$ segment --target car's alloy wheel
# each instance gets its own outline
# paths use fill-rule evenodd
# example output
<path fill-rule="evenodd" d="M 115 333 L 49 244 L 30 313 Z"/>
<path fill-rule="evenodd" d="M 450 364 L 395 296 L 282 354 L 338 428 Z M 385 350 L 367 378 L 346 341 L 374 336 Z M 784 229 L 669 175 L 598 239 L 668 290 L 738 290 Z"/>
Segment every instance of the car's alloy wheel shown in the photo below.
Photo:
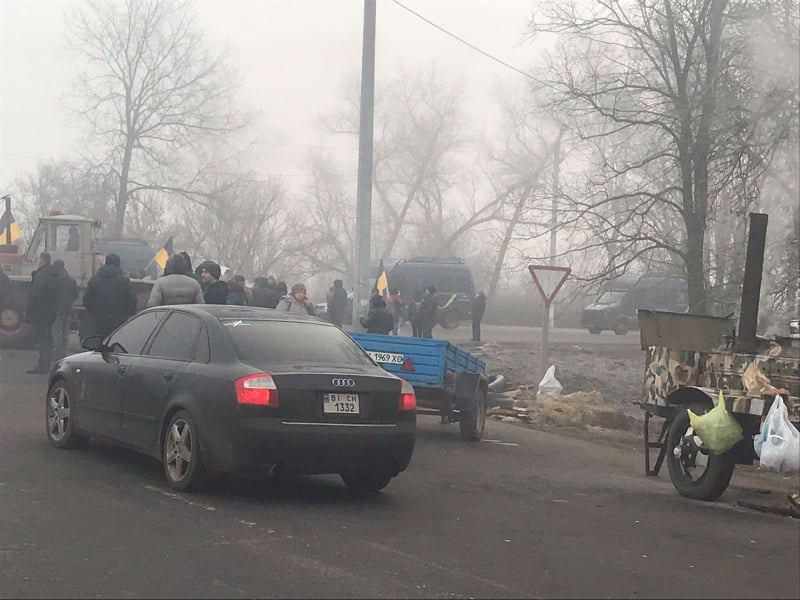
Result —
<path fill-rule="evenodd" d="M 48 392 L 46 402 L 46 422 L 48 439 L 57 447 L 64 448 L 73 446 L 77 440 L 74 433 L 71 412 L 72 408 L 69 392 L 63 382 L 58 382 L 52 386 Z"/>
<path fill-rule="evenodd" d="M 202 473 L 202 468 L 200 463 L 199 440 L 197 430 L 189 413 L 181 411 L 174 415 L 170 421 L 164 437 L 163 452 L 163 458 L 164 470 L 169 484 L 174 488 L 180 490 L 186 490 L 198 484 Z"/>

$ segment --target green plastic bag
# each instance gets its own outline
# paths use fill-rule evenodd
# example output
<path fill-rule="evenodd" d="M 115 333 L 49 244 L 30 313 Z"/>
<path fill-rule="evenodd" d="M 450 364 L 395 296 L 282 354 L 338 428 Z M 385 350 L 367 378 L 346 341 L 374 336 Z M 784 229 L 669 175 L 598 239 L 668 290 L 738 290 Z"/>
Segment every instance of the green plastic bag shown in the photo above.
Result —
<path fill-rule="evenodd" d="M 723 454 L 729 450 L 739 441 L 743 438 L 743 432 L 741 426 L 727 410 L 722 390 L 720 392 L 718 401 L 714 409 L 703 415 L 698 415 L 688 410 L 690 424 L 696 434 L 702 442 L 704 447 L 714 454 Z"/>

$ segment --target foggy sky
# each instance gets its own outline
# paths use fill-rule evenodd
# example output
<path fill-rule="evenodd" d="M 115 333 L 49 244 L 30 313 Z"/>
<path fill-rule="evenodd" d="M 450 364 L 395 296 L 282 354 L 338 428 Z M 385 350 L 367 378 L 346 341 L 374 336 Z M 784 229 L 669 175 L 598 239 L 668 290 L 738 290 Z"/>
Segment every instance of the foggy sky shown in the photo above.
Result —
<path fill-rule="evenodd" d="M 241 81 L 240 100 L 243 108 L 261 113 L 250 136 L 260 143 L 253 160 L 263 174 L 282 174 L 291 187 L 293 179 L 304 174 L 305 159 L 312 147 L 335 145 L 339 151 L 355 150 L 355 142 L 338 141 L 319 131 L 317 117 L 336 106 L 343 93 L 343 81 L 360 68 L 362 0 L 195 0 L 199 23 L 214 48 L 227 48 Z M 9 188 L 15 178 L 33 170 L 39 161 L 77 157 L 81 133 L 80 124 L 67 110 L 65 101 L 78 67 L 66 44 L 64 14 L 82 3 L 78 0 L 0 0 L 0 192 Z M 464 78 L 472 129 L 483 131 L 490 119 L 497 87 L 524 86 L 523 77 L 487 60 L 386 0 L 378 0 L 378 19 L 376 72 L 378 78 L 402 67 L 410 70 L 427 68 L 433 60 L 449 76 Z M 527 69 L 535 62 L 535 47 L 522 39 L 534 0 L 408 0 L 404 3 L 463 37 L 520 68 Z"/>

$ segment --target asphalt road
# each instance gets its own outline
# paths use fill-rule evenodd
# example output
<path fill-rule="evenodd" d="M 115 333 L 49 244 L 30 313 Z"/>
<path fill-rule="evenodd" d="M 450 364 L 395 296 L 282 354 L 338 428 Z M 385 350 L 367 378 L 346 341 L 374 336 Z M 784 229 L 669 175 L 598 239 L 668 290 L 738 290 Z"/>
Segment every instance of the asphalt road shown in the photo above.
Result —
<path fill-rule="evenodd" d="M 168 492 L 157 464 L 128 452 L 96 444 L 80 450 L 62 451 L 49 447 L 44 434 L 44 381 L 21 374 L 33 358 L 28 352 L 0 353 L 0 597 L 66 596 L 293 597 L 800 597 L 800 522 L 735 507 L 741 487 L 730 490 L 722 502 L 708 505 L 677 497 L 668 481 L 644 478 L 638 452 L 492 422 L 486 443 L 464 444 L 454 426 L 442 427 L 433 419 L 420 417 L 417 449 L 410 469 L 394 481 L 380 497 L 369 501 L 353 501 L 337 478 L 315 477 L 282 484 L 232 480 L 194 496 Z M 737 474 L 739 486 L 750 484 Z"/>

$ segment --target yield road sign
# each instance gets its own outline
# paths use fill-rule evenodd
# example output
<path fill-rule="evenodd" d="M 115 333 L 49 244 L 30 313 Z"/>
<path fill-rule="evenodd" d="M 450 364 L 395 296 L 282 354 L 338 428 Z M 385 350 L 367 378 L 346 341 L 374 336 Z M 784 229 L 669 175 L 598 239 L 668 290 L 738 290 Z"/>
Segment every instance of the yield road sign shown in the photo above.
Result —
<path fill-rule="evenodd" d="M 536 285 L 543 297 L 546 304 L 550 304 L 561 288 L 571 272 L 569 267 L 548 266 L 540 265 L 530 265 L 529 270 Z"/>

